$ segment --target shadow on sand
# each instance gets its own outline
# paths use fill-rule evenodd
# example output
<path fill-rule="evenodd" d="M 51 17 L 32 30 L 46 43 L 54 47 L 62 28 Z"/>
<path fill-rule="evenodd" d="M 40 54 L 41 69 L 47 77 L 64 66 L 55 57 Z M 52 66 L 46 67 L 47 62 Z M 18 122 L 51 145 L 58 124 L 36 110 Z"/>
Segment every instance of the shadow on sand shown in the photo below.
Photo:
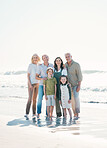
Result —
<path fill-rule="evenodd" d="M 66 120 L 63 118 L 49 118 L 45 117 L 41 119 L 37 119 L 35 122 L 31 119 L 32 120 L 25 120 L 25 118 L 14 119 L 14 120 L 8 122 L 7 125 L 8 126 L 15 126 L 19 125 L 21 127 L 33 125 L 36 125 L 38 127 L 42 127 L 55 128 L 59 126 L 62 126 L 60 127 L 65 126 L 63 127 L 67 126 L 66 127 L 70 126 L 77 123 L 76 122 L 75 120 Z"/>

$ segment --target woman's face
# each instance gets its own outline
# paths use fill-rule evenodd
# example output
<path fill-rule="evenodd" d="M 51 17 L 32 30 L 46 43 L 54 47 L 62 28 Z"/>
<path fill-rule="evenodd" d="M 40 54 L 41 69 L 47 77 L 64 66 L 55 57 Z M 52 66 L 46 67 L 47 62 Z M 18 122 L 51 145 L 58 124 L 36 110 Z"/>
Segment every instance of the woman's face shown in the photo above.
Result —
<path fill-rule="evenodd" d="M 37 64 L 39 60 L 37 56 L 33 56 L 33 64 Z"/>
<path fill-rule="evenodd" d="M 61 77 L 61 80 L 60 80 L 62 84 L 65 84 L 67 80 L 66 81 L 66 77 Z"/>
<path fill-rule="evenodd" d="M 57 59 L 56 60 L 56 65 L 61 65 L 61 59 L 59 58 Z"/>

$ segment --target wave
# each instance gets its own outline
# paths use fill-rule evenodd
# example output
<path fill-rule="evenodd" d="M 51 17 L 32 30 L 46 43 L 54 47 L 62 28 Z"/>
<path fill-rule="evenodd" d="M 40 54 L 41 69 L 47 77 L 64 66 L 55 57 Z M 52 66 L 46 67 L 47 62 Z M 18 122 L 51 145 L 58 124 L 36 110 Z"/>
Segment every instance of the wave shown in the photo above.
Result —
<path fill-rule="evenodd" d="M 84 74 L 88 74 L 101 73 L 107 73 L 107 71 L 94 70 L 83 70 L 82 73 Z"/>
<path fill-rule="evenodd" d="M 1 75 L 15 75 L 26 74 L 28 72 L 26 71 L 22 70 L 24 71 L 8 71 L 3 73 L 2 71 L 0 74 Z M 88 74 L 101 73 L 107 73 L 107 71 L 93 70 L 82 70 L 83 75 L 84 74 Z"/>
<path fill-rule="evenodd" d="M 107 88 L 103 87 L 105 88 L 99 88 L 101 87 L 97 88 L 99 87 L 95 88 L 97 87 L 94 88 L 88 87 L 83 87 L 82 86 L 81 91 L 86 91 L 99 92 L 107 92 Z M 29 87 L 26 85 L 1 85 L 0 87 L 3 88 L 14 88 L 27 89 Z"/>
<path fill-rule="evenodd" d="M 26 71 L 8 71 L 3 74 L 5 75 L 15 75 L 26 74 L 28 72 Z"/>
<path fill-rule="evenodd" d="M 107 104 L 107 102 L 103 102 L 95 101 L 82 101 L 80 102 L 87 103 L 92 103 L 95 104 L 93 103 L 100 104 Z"/>
<path fill-rule="evenodd" d="M 80 88 L 82 89 L 80 90 L 87 91 L 100 92 L 107 92 L 107 88 L 95 88 L 88 87 L 84 88 Z"/>

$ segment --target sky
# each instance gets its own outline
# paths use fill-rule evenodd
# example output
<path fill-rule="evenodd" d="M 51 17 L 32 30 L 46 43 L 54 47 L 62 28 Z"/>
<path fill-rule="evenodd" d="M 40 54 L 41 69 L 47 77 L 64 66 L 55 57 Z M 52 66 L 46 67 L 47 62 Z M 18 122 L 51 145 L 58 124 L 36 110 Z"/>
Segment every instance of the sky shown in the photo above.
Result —
<path fill-rule="evenodd" d="M 51 63 L 53 63 L 55 58 L 59 56 L 63 59 L 64 63 L 66 62 L 64 55 L 65 53 L 70 52 L 74 61 L 78 62 L 81 66 L 81 69 L 86 69 L 91 70 L 89 69 L 106 70 L 107 68 L 107 54 L 106 56 L 107 50 L 107 0 L 0 0 L 0 71 L 10 71 L 23 70 L 27 70 L 29 63 L 30 65 L 32 54 L 37 53 L 40 57 L 44 54 L 48 54 Z"/>

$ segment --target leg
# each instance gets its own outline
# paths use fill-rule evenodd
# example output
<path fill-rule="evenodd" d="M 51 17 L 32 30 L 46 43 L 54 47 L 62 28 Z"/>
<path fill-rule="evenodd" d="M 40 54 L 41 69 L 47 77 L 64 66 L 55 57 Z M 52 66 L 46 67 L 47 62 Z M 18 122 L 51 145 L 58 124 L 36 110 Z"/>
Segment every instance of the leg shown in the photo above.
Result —
<path fill-rule="evenodd" d="M 50 112 L 50 106 L 47 106 L 47 114 L 49 118 Z"/>
<path fill-rule="evenodd" d="M 43 86 L 41 84 L 39 87 L 38 94 L 38 99 L 37 106 L 37 110 L 38 116 L 41 112 L 42 105 L 43 93 Z"/>
<path fill-rule="evenodd" d="M 75 109 L 75 105 L 74 92 L 74 88 L 75 87 L 71 88 L 72 100 L 71 98 L 72 109 L 75 117 L 76 112 Z"/>
<path fill-rule="evenodd" d="M 51 106 L 50 109 L 50 117 L 52 117 L 54 106 Z"/>
<path fill-rule="evenodd" d="M 32 94 L 33 102 L 32 108 L 33 112 L 33 115 L 36 115 L 36 103 L 38 92 L 38 90 L 39 84 L 35 84 L 33 87 L 33 96 Z"/>
<path fill-rule="evenodd" d="M 70 108 L 68 108 L 68 113 L 69 111 L 70 120 L 72 117 L 72 113 Z"/>
<path fill-rule="evenodd" d="M 62 109 L 64 110 L 64 118 L 66 118 L 66 108 Z"/>
<path fill-rule="evenodd" d="M 79 92 L 76 91 L 76 88 L 78 87 L 74 87 L 74 93 L 75 105 L 75 114 L 77 118 L 78 116 L 78 115 L 80 112 L 80 103 L 79 96 Z"/>
<path fill-rule="evenodd" d="M 30 89 L 29 84 L 28 87 L 28 94 L 29 96 L 28 101 L 26 107 L 26 113 L 28 116 L 29 113 L 32 100 L 32 96 L 33 90 Z"/>
<path fill-rule="evenodd" d="M 59 100 L 56 96 L 56 111 L 57 117 L 61 117 L 62 116 L 61 112 L 60 103 L 59 105 Z"/>

